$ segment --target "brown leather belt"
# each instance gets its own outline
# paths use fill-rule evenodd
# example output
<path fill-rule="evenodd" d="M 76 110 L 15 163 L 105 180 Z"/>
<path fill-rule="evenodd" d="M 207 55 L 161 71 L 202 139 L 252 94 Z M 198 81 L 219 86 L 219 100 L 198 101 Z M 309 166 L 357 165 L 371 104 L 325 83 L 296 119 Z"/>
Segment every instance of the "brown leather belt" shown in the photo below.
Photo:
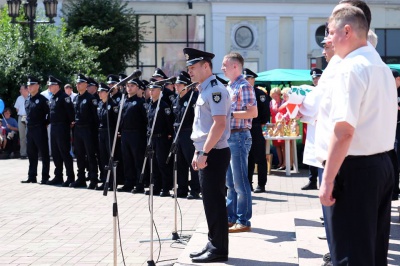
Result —
<path fill-rule="evenodd" d="M 241 132 L 248 131 L 249 131 L 249 128 L 241 128 L 239 129 L 231 129 L 231 133 Z"/>

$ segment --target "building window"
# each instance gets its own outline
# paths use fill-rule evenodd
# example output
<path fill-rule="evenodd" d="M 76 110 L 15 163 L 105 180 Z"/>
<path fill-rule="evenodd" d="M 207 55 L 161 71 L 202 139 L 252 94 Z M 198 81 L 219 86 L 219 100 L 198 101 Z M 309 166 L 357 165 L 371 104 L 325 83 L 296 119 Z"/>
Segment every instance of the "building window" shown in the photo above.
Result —
<path fill-rule="evenodd" d="M 400 40 L 400 29 L 376 29 L 375 32 L 377 34 L 378 38 L 378 43 L 376 48 L 382 59 L 385 63 L 390 64 L 400 64 L 400 49 L 398 49 L 398 40 Z"/>
<path fill-rule="evenodd" d="M 181 70 L 186 70 L 186 60 L 183 52 L 183 48 L 188 47 L 205 50 L 205 15 L 138 15 L 140 23 L 145 22 L 146 30 L 148 33 L 143 41 L 143 47 L 139 52 L 135 62 L 130 62 L 131 69 L 126 71 L 130 73 L 133 69 L 140 68 L 144 79 L 149 79 L 154 72 L 155 67 L 159 67 L 164 71 L 166 75 L 171 76 L 178 75 Z"/>

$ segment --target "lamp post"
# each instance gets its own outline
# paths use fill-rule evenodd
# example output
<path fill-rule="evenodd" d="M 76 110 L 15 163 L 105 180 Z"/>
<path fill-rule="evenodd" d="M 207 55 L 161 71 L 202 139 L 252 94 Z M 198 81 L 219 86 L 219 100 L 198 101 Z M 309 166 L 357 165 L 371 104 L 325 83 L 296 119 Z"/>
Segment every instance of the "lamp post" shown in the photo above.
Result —
<path fill-rule="evenodd" d="M 16 21 L 16 18 L 19 16 L 19 12 L 21 4 L 21 0 L 7 0 L 8 10 L 8 14 L 12 19 L 11 23 L 28 24 L 30 28 L 30 40 L 33 41 L 34 39 L 34 24 L 41 24 L 54 23 L 53 18 L 57 16 L 57 8 L 58 0 L 45 0 L 43 1 L 45 8 L 45 14 L 49 19 L 49 21 L 36 21 L 35 18 L 36 18 L 37 0 L 27 0 L 27 2 L 23 4 L 25 16 L 27 19 L 27 21 Z"/>

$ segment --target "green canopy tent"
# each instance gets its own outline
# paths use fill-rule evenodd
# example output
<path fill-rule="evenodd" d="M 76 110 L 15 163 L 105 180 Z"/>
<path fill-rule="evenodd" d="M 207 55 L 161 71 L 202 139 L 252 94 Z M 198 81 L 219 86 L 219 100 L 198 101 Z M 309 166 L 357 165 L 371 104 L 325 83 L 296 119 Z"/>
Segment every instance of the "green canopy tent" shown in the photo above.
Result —
<path fill-rule="evenodd" d="M 392 69 L 394 69 L 400 72 L 400 64 L 388 64 L 388 66 Z"/>
<path fill-rule="evenodd" d="M 281 85 L 284 87 L 293 85 L 312 84 L 310 73 L 310 70 L 305 69 L 274 69 L 266 71 L 257 73 L 258 77 L 256 79 L 256 84 L 263 87 L 267 87 L 268 91 L 271 87 L 275 87 Z"/>

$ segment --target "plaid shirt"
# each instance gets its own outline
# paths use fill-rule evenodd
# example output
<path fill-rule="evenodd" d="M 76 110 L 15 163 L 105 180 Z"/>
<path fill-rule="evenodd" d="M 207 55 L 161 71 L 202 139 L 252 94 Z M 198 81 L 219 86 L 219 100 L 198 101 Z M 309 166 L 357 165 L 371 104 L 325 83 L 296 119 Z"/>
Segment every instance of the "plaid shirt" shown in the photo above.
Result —
<path fill-rule="evenodd" d="M 231 97 L 231 112 L 236 111 L 245 111 L 250 106 L 257 106 L 255 94 L 253 87 L 248 83 L 241 74 L 237 79 L 232 82 L 230 82 L 227 88 L 229 93 Z M 231 118 L 230 124 L 232 129 L 238 129 L 247 128 L 251 129 L 252 125 L 252 119 L 239 119 Z"/>

